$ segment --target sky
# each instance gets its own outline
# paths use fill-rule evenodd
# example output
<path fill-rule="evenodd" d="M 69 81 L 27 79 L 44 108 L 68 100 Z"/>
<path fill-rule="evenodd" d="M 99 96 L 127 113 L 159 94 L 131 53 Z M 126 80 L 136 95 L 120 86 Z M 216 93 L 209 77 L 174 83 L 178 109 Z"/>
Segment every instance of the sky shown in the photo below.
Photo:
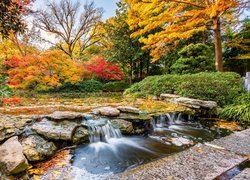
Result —
<path fill-rule="evenodd" d="M 93 1 L 95 2 L 97 8 L 98 7 L 102 7 L 104 10 L 103 19 L 105 20 L 110 17 L 115 15 L 116 6 L 116 2 L 118 2 L 118 0 L 92 0 Z M 46 6 L 45 5 L 47 1 L 48 0 L 36 0 L 33 7 L 35 8 L 33 9 L 43 9 L 41 8 Z M 83 5 L 86 2 L 91 2 L 91 0 L 75 0 L 71 0 L 74 1 L 78 1 L 82 3 Z M 59 0 L 54 0 L 57 1 L 59 2 Z"/>

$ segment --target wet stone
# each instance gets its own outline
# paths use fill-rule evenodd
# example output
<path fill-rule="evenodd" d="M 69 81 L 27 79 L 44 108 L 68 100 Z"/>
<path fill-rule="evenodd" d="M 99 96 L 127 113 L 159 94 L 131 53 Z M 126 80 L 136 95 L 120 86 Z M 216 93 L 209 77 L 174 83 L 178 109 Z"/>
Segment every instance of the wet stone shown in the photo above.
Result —
<path fill-rule="evenodd" d="M 89 134 L 88 129 L 87 129 L 83 127 L 79 127 L 77 128 L 76 128 L 73 134 L 73 138 L 72 139 L 74 144 L 80 144 L 85 143 L 89 141 Z"/>
<path fill-rule="evenodd" d="M 122 134 L 134 134 L 133 124 L 131 122 L 120 119 L 114 119 L 116 120 L 111 120 L 112 125 L 113 125 L 117 128 L 119 128 Z"/>
<path fill-rule="evenodd" d="M 23 139 L 21 143 L 23 148 L 23 152 L 29 161 L 41 161 L 46 159 L 54 154 L 56 150 L 56 147 L 53 142 L 49 142 L 47 141 L 43 138 L 37 135 L 32 135 L 28 137 Z"/>

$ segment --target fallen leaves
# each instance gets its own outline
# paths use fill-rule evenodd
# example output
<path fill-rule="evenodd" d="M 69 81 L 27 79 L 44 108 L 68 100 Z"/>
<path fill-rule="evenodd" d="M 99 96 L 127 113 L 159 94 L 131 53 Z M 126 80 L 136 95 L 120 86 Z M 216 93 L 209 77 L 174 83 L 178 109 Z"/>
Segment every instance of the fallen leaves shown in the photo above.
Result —
<path fill-rule="evenodd" d="M 33 165 L 33 167 L 31 167 L 28 169 L 28 173 L 33 176 L 34 180 L 39 179 L 39 176 L 43 174 L 50 169 L 54 169 L 63 167 L 69 164 L 70 164 L 71 154 L 70 155 L 70 150 L 63 150 L 58 152 L 50 159 L 44 162 L 40 162 Z M 55 171 L 52 172 L 57 175 L 61 173 L 60 172 L 55 170 Z"/>

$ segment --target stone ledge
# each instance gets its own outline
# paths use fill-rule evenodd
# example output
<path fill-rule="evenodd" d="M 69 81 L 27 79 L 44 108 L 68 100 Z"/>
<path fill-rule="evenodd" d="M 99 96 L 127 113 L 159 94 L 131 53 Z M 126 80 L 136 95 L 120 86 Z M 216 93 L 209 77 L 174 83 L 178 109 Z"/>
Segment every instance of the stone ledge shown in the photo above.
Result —
<path fill-rule="evenodd" d="M 207 109 L 212 109 L 218 106 L 216 102 L 214 101 L 207 101 L 196 99 L 191 98 L 183 97 L 177 95 L 171 94 L 161 94 L 160 97 L 160 99 L 165 101 L 174 103 L 186 106 L 191 108 L 198 109 L 202 108 Z"/>

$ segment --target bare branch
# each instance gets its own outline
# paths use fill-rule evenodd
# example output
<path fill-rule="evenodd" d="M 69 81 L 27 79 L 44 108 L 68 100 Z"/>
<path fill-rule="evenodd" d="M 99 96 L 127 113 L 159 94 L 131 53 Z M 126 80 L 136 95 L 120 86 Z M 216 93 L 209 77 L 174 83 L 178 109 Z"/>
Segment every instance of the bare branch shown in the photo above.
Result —
<path fill-rule="evenodd" d="M 47 10 L 43 11 L 42 10 L 38 13 L 36 26 L 44 31 L 56 35 L 57 41 L 53 44 L 64 52 L 72 58 L 76 48 L 78 44 L 82 45 L 78 48 L 80 48 L 81 53 L 88 47 L 90 43 L 92 38 L 94 38 L 96 33 L 93 30 L 98 23 L 101 19 L 103 12 L 102 8 L 96 8 L 93 2 L 84 4 L 83 9 L 79 2 L 75 2 L 75 3 L 70 0 L 62 0 L 58 3 L 54 2 L 48 4 Z M 82 8 L 83 10 L 80 12 Z"/>

